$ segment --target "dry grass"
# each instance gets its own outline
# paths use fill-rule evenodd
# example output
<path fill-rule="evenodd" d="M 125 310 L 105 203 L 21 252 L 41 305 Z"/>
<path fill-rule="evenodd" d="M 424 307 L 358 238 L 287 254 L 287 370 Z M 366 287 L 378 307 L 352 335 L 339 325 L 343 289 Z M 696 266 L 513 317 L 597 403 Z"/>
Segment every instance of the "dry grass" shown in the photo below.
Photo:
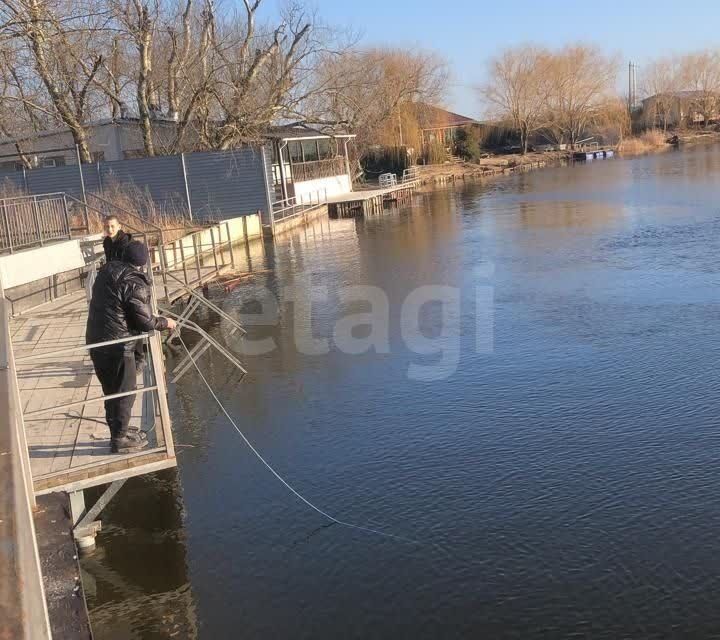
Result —
<path fill-rule="evenodd" d="M 104 186 L 102 193 L 89 194 L 88 202 L 94 209 L 88 212 L 90 232 L 102 232 L 103 216 L 111 213 L 117 216 L 122 225 L 130 231 L 140 232 L 161 229 L 165 240 L 171 240 L 182 236 L 198 227 L 190 222 L 186 205 L 172 201 L 161 204 L 157 203 L 148 192 L 142 190 L 133 185 L 111 182 Z"/>
<path fill-rule="evenodd" d="M 0 181 L 0 199 L 19 197 L 26 195 L 23 189 L 19 187 L 13 182 L 6 178 Z"/>
<path fill-rule="evenodd" d="M 654 152 L 670 147 L 666 141 L 666 136 L 662 131 L 655 129 L 651 129 L 636 137 L 625 138 L 618 146 L 618 151 L 625 155 L 636 155 Z"/>

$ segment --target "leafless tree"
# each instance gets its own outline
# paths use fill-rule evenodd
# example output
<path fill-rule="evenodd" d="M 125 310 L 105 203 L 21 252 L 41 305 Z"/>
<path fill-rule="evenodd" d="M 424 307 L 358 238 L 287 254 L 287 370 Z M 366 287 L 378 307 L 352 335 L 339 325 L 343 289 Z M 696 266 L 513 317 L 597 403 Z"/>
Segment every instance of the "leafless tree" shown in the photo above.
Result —
<path fill-rule="evenodd" d="M 419 50 L 411 51 L 388 48 L 374 48 L 365 50 L 356 50 L 337 57 L 322 66 L 320 74 L 324 86 L 320 98 L 323 104 L 316 107 L 320 120 L 332 123 L 341 123 L 357 134 L 362 146 L 377 144 L 398 144 L 401 137 L 399 133 L 404 129 L 404 142 L 413 141 L 410 126 L 416 126 L 417 103 L 437 104 L 444 95 L 448 79 L 447 64 L 442 58 L 433 52 Z"/>
<path fill-rule="evenodd" d="M 481 89 L 481 94 L 488 108 L 488 115 L 496 119 L 508 121 L 518 133 L 523 154 L 527 153 L 529 137 L 547 125 L 549 89 L 548 77 L 551 60 L 551 54 L 545 49 L 530 44 L 507 49 L 489 62 L 489 80 Z"/>
<path fill-rule="evenodd" d="M 663 131 L 667 131 L 674 110 L 678 104 L 679 100 L 678 92 L 684 88 L 684 81 L 680 59 L 675 56 L 670 56 L 652 62 L 643 69 L 641 88 L 646 99 L 649 99 L 648 106 L 650 113 L 644 115 L 646 120 L 652 121 L 652 126 L 656 125 L 659 120 L 662 124 Z"/>
<path fill-rule="evenodd" d="M 712 117 L 716 117 L 717 113 L 720 91 L 720 52 L 709 49 L 704 51 L 683 55 L 681 62 L 681 77 L 688 90 L 694 93 L 692 106 L 702 115 L 706 127 Z M 691 119 L 695 114 L 690 114 Z"/>
<path fill-rule="evenodd" d="M 14 62 L 16 69 L 22 69 L 22 75 L 27 74 L 31 85 L 37 77 L 45 89 L 45 99 L 22 90 L 21 83 L 16 83 L 16 91 L 4 96 L 5 99 L 22 103 L 25 107 L 62 123 L 69 129 L 83 161 L 91 161 L 86 123 L 95 99 L 94 80 L 103 64 L 103 54 L 98 36 L 107 17 L 99 6 L 82 1 L 62 0 L 0 0 L 0 24 L 4 24 L 3 37 L 15 44 L 18 57 Z"/>
<path fill-rule="evenodd" d="M 578 143 L 591 127 L 603 114 L 604 108 L 616 93 L 615 86 L 618 69 L 618 62 L 616 58 L 608 56 L 596 47 L 584 45 L 571 45 L 551 55 L 545 69 L 547 85 L 550 89 L 549 96 L 546 106 L 548 114 L 548 129 L 558 142 L 566 142 L 573 146 Z"/>

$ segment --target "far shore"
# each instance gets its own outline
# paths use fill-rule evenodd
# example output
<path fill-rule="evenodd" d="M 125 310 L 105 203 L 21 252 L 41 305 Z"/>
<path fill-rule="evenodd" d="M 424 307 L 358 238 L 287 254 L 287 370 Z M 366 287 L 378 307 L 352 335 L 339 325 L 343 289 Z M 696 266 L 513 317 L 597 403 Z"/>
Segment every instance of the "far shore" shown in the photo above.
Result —
<path fill-rule="evenodd" d="M 570 161 L 570 152 L 529 152 L 525 155 L 519 154 L 491 155 L 476 162 L 464 161 L 434 165 L 420 166 L 420 174 L 423 185 L 442 185 L 457 181 L 479 179 L 558 166 Z M 664 152 L 679 147 L 716 143 L 720 141 L 720 131 L 689 131 L 664 133 L 657 131 L 651 136 L 639 136 L 625 139 L 621 144 L 612 146 L 620 156 L 629 157 Z M 677 135 L 677 145 L 667 141 Z"/>

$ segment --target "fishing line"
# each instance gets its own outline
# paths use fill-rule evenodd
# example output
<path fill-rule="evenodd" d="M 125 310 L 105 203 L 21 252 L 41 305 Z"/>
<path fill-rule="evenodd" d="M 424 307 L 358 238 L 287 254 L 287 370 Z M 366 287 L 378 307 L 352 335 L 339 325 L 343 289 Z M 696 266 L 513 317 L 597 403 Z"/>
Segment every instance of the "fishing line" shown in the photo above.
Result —
<path fill-rule="evenodd" d="M 354 529 L 413 544 L 423 544 L 419 541 L 368 527 L 344 521 L 332 516 L 312 503 L 291 486 L 269 463 L 251 443 L 227 411 L 198 366 L 194 358 L 178 332 L 177 337 L 185 350 L 192 364 L 220 409 L 248 447 L 269 471 L 292 493 L 300 500 L 313 510 L 331 522 L 349 528 Z"/>

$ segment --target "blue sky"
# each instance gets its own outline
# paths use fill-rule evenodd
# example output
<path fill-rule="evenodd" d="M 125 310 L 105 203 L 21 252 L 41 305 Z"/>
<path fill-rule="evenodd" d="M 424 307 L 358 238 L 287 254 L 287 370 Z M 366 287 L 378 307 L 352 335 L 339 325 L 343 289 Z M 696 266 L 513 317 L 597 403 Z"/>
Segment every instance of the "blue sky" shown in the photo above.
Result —
<path fill-rule="evenodd" d="M 552 46 L 586 39 L 620 55 L 626 64 L 630 58 L 641 65 L 653 57 L 720 44 L 720 0 L 655 0 L 604 0 L 589 2 L 562 0 L 447 0 L 443 2 L 365 0 L 358 2 L 343 0 L 313 0 L 319 14 L 326 22 L 341 26 L 352 26 L 362 33 L 362 42 L 369 44 L 390 44 L 406 47 L 421 47 L 438 51 L 448 59 L 453 73 L 451 94 L 447 106 L 469 116 L 481 116 L 480 107 L 473 87 L 482 81 L 488 58 L 503 47 L 530 41 Z"/>

